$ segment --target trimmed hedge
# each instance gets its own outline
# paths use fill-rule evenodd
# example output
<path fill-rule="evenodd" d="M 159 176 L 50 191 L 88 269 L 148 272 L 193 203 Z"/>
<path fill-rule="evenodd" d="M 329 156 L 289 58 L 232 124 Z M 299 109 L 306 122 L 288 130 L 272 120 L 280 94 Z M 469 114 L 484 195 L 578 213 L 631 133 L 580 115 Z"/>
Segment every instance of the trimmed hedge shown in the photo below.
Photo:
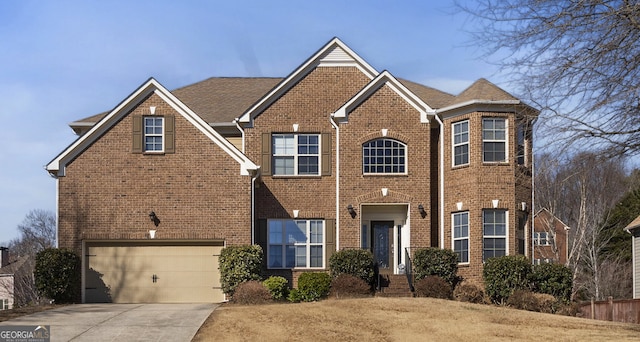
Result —
<path fill-rule="evenodd" d="M 330 295 L 336 299 L 345 298 L 352 298 L 369 297 L 373 294 L 371 286 L 362 279 L 349 274 L 345 274 L 343 273 L 334 278 L 331 282 L 330 289 Z"/>
<path fill-rule="evenodd" d="M 413 260 L 412 260 L 415 278 L 417 281 L 428 276 L 439 276 L 451 285 L 452 288 L 458 281 L 457 271 L 458 263 L 457 255 L 452 250 L 433 247 L 417 249 L 414 253 Z"/>
<path fill-rule="evenodd" d="M 233 296 L 234 291 L 238 285 L 244 282 L 252 280 L 261 280 L 261 273 L 263 254 L 262 247 L 255 245 L 248 246 L 231 246 L 223 248 L 219 260 L 219 265 L 221 277 L 221 281 L 222 289 L 225 294 Z"/>
<path fill-rule="evenodd" d="M 298 288 L 290 291 L 288 300 L 295 302 L 303 301 L 308 302 L 316 301 L 327 296 L 330 290 L 331 278 L 329 274 L 322 272 L 303 272 L 298 279 Z"/>
<path fill-rule="evenodd" d="M 483 271 L 483 276 L 486 293 L 494 303 L 504 305 L 515 290 L 527 289 L 529 284 L 529 277 L 532 271 L 530 261 L 523 255 L 517 255 L 513 256 L 506 256 L 488 259 L 485 263 Z"/>
<path fill-rule="evenodd" d="M 478 303 L 478 304 L 485 303 L 485 292 L 482 285 L 472 280 L 465 280 L 456 286 L 453 292 L 453 295 L 456 300 L 463 302 Z"/>
<path fill-rule="evenodd" d="M 272 301 L 272 296 L 267 288 L 260 282 L 255 280 L 251 280 L 242 283 L 237 286 L 235 290 L 231 301 L 236 304 L 249 305 L 264 304 Z"/>
<path fill-rule="evenodd" d="M 425 297 L 445 299 L 452 299 L 452 289 L 450 284 L 442 278 L 438 276 L 431 275 L 419 280 L 415 284 L 415 293 L 417 297 Z"/>
<path fill-rule="evenodd" d="M 565 303 L 569 303 L 572 291 L 573 282 L 572 281 L 572 273 L 569 268 L 561 264 L 544 263 L 533 267 L 533 270 L 530 276 L 530 280 L 534 291 L 540 293 L 548 294 L 554 296 L 556 299 Z"/>
<path fill-rule="evenodd" d="M 330 272 L 332 277 L 335 278 L 342 274 L 347 274 L 361 279 L 371 286 L 375 283 L 375 274 L 374 269 L 375 262 L 372 252 L 368 250 L 356 249 L 344 249 L 332 254 L 329 261 Z"/>
<path fill-rule="evenodd" d="M 53 299 L 56 303 L 72 303 L 78 300 L 80 296 L 81 278 L 81 259 L 73 250 L 66 249 L 48 248 L 36 254 L 36 263 L 34 273 L 36 288 L 39 294 L 47 298 Z"/>
<path fill-rule="evenodd" d="M 272 298 L 277 301 L 286 299 L 289 293 L 288 280 L 283 277 L 279 276 L 272 276 L 263 281 L 263 285 L 268 289 L 270 293 Z"/>

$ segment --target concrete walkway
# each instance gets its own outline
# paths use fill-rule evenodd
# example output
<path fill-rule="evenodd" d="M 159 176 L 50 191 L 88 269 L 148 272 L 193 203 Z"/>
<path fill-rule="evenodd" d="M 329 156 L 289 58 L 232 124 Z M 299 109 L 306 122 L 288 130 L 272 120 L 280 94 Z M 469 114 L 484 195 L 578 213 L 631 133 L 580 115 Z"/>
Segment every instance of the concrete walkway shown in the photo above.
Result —
<path fill-rule="evenodd" d="M 217 306 L 216 304 L 77 304 L 42 312 L 6 321 L 0 322 L 1 326 L 18 325 L 50 325 L 50 336 L 52 342 L 61 341 L 183 341 L 191 341 L 200 327 Z"/>

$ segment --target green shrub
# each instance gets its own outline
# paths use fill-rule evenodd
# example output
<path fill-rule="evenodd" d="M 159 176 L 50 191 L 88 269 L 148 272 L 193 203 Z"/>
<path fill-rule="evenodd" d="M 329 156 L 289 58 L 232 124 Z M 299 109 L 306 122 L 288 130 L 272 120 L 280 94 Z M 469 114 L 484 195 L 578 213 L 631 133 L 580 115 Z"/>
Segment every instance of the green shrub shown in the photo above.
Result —
<path fill-rule="evenodd" d="M 514 291 L 528 288 L 528 278 L 531 272 L 531 265 L 528 259 L 523 255 L 517 255 L 513 256 L 506 256 L 488 259 L 485 263 L 483 271 L 483 277 L 487 296 L 496 304 L 505 304 Z"/>
<path fill-rule="evenodd" d="M 279 276 L 271 276 L 264 281 L 263 284 L 270 292 L 271 296 L 274 300 L 283 300 L 287 298 L 289 291 L 288 280 L 283 277 Z"/>
<path fill-rule="evenodd" d="M 450 284 L 442 278 L 438 276 L 432 275 L 416 281 L 415 284 L 415 295 L 418 297 L 425 297 L 445 299 L 452 299 L 452 289 Z"/>
<path fill-rule="evenodd" d="M 368 250 L 356 249 L 344 249 L 332 254 L 329 261 L 329 265 L 332 277 L 335 278 L 342 274 L 346 274 L 354 276 L 364 280 L 368 285 L 373 286 L 375 279 L 374 266 L 375 264 L 372 252 Z"/>
<path fill-rule="evenodd" d="M 272 297 L 269 291 L 261 282 L 254 280 L 250 281 L 247 281 L 240 284 L 235 288 L 234 294 L 231 300 L 233 303 L 247 305 L 264 304 L 272 301 Z"/>
<path fill-rule="evenodd" d="M 263 253 L 261 247 L 256 245 L 250 246 L 231 246 L 222 249 L 219 259 L 219 265 L 221 276 L 221 283 L 223 292 L 232 296 L 237 286 L 242 282 L 261 279 L 261 273 Z"/>
<path fill-rule="evenodd" d="M 36 288 L 39 294 L 47 298 L 53 299 L 56 303 L 72 303 L 78 300 L 80 296 L 81 278 L 81 260 L 79 256 L 71 250 L 66 249 L 48 248 L 36 254 L 36 263 L 34 273 Z"/>
<path fill-rule="evenodd" d="M 462 302 L 479 303 L 485 303 L 485 293 L 482 285 L 481 285 L 476 282 L 468 280 L 465 280 L 458 284 L 454 290 L 453 295 L 455 299 Z"/>
<path fill-rule="evenodd" d="M 415 251 L 412 262 L 413 264 L 415 279 L 419 280 L 432 275 L 439 276 L 450 284 L 450 286 L 454 286 L 458 280 L 457 271 L 457 266 L 458 262 L 457 255 L 451 250 L 432 247 L 430 248 L 422 248 Z"/>
<path fill-rule="evenodd" d="M 298 279 L 298 290 L 301 300 L 307 302 L 316 301 L 327 296 L 330 289 L 331 278 L 329 274 L 322 272 L 303 272 Z"/>
<path fill-rule="evenodd" d="M 290 290 L 288 296 L 287 295 L 287 300 L 291 302 L 296 303 L 303 301 L 303 300 L 302 296 L 299 290 L 294 288 Z"/>
<path fill-rule="evenodd" d="M 558 264 L 546 263 L 534 266 L 530 278 L 534 291 L 540 293 L 548 294 L 565 303 L 569 303 L 572 290 L 572 273 L 570 269 L 564 265 Z"/>
<path fill-rule="evenodd" d="M 372 295 L 372 287 L 362 279 L 349 274 L 345 274 L 343 273 L 334 278 L 331 282 L 330 289 L 330 295 L 336 299 L 343 298 L 351 298 L 368 297 Z"/>

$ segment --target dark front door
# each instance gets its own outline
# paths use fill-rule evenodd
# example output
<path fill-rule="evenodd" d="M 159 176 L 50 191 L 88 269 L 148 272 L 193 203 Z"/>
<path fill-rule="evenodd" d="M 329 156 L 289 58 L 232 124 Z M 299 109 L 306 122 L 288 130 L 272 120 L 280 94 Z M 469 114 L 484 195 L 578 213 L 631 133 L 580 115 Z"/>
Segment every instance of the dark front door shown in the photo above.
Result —
<path fill-rule="evenodd" d="M 375 261 L 378 265 L 381 274 L 393 273 L 393 263 L 394 257 L 393 240 L 393 236 L 394 221 L 372 221 L 371 225 L 372 227 L 372 249 Z"/>

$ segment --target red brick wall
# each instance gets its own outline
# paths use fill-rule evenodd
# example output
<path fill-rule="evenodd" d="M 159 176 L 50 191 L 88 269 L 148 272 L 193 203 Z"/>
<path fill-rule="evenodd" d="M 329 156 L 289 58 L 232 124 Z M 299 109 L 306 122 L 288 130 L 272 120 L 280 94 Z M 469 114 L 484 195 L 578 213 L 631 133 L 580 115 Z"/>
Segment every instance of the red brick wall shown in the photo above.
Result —
<path fill-rule="evenodd" d="M 80 252 L 82 240 L 147 239 L 149 229 L 155 228 L 148 215 L 151 211 L 155 212 L 161 221 L 157 229 L 156 239 L 223 239 L 229 244 L 251 244 L 250 201 L 251 179 L 247 176 L 240 176 L 240 166 L 219 147 L 157 96 L 153 94 L 108 131 L 66 167 L 66 176 L 59 178 L 59 246 L 72 248 Z M 159 155 L 132 154 L 132 115 L 149 114 L 149 106 L 156 106 L 156 115 L 175 115 L 175 153 Z"/>
<path fill-rule="evenodd" d="M 429 212 L 431 207 L 431 128 L 430 124 L 420 122 L 420 113 L 389 87 L 386 84 L 349 114 L 347 123 L 340 124 L 340 156 L 341 160 L 340 189 L 340 208 L 345 208 L 350 204 L 357 208 L 362 204 L 383 203 L 400 203 L 409 205 L 410 213 L 410 246 L 421 247 L 430 246 L 431 230 L 438 227 L 432 227 L 430 218 L 422 218 L 417 208 L 418 204 L 422 204 L 429 215 L 437 215 L 437 212 Z M 387 129 L 387 138 L 395 139 L 407 145 L 407 175 L 363 175 L 362 145 L 373 139 L 383 138 L 381 129 Z M 340 247 L 360 247 L 360 220 L 351 218 L 346 209 L 340 211 Z M 389 194 L 384 198 L 380 189 L 388 187 Z"/>
<path fill-rule="evenodd" d="M 312 71 L 256 118 L 253 127 L 245 130 L 245 150 L 250 159 L 260 165 L 261 139 L 262 133 L 293 133 L 293 124 L 299 124 L 299 133 L 330 133 L 332 137 L 331 147 L 334 151 L 336 142 L 335 131 L 330 122 L 330 115 L 370 81 L 356 67 L 319 67 Z M 299 210 L 299 218 L 335 218 L 335 153 L 332 152 L 332 176 L 302 177 L 281 177 L 263 176 L 256 192 L 256 210 L 258 219 L 293 217 L 293 210 Z"/>
<path fill-rule="evenodd" d="M 531 175 L 530 170 L 517 165 L 515 161 L 517 142 L 516 138 L 515 113 L 472 112 L 444 120 L 444 174 L 445 178 L 444 229 L 445 248 L 452 248 L 451 214 L 458 211 L 456 203 L 463 202 L 462 211 L 469 211 L 470 238 L 469 242 L 470 248 L 469 265 L 459 265 L 459 274 L 465 278 L 481 280 L 482 274 L 482 258 L 483 240 L 482 217 L 483 209 L 493 209 L 492 200 L 499 199 L 498 209 L 508 210 L 508 255 L 516 255 L 517 247 L 516 231 L 518 224 L 518 212 L 521 208 L 521 202 L 527 203 L 527 210 L 531 209 Z M 509 163 L 482 163 L 482 117 L 507 117 L 508 151 Z M 468 119 L 470 136 L 469 140 L 470 152 L 469 165 L 452 167 L 452 123 Z M 531 256 L 530 239 L 531 215 L 529 215 L 527 227 L 524 232 L 526 253 Z"/>

